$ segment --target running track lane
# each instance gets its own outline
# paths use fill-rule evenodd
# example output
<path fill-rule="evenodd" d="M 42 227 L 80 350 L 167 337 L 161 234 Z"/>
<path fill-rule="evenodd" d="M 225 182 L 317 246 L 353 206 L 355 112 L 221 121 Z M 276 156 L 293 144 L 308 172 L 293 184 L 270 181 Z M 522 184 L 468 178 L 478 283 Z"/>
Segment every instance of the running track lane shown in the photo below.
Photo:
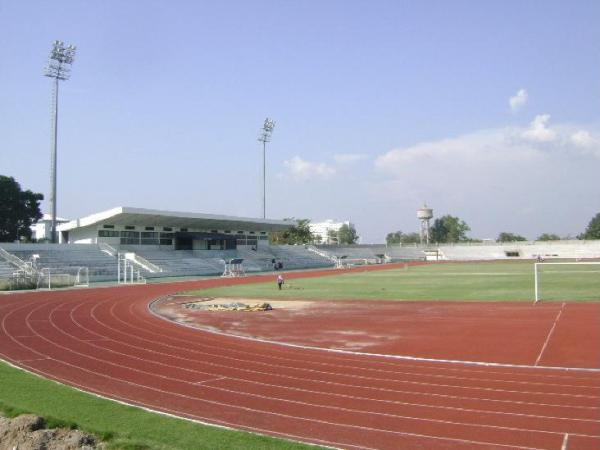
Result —
<path fill-rule="evenodd" d="M 290 348 L 189 329 L 152 316 L 147 307 L 153 298 L 175 291 L 239 280 L 212 280 L 200 282 L 11 295 L 0 299 L 0 356 L 11 363 L 44 376 L 110 398 L 196 420 L 296 440 L 351 449 L 441 448 L 446 449 L 521 448 L 531 449 L 600 449 L 600 372 L 476 366 L 409 361 Z"/>

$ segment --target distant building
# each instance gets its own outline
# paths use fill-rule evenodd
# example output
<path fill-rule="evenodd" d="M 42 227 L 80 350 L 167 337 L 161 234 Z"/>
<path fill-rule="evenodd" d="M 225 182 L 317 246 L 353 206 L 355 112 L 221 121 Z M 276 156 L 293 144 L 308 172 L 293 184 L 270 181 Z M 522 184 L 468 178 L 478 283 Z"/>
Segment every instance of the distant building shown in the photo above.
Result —
<path fill-rule="evenodd" d="M 37 241 L 49 240 L 51 239 L 52 217 L 50 214 L 43 214 L 43 217 L 37 222 L 31 226 L 32 234 L 32 238 Z M 57 225 L 69 222 L 70 220 L 58 217 L 57 216 L 56 221 Z"/>
<path fill-rule="evenodd" d="M 315 234 L 316 242 L 322 244 L 337 244 L 337 237 L 331 236 L 332 232 L 337 233 L 342 226 L 346 225 L 349 227 L 355 227 L 350 221 L 336 222 L 330 219 L 323 222 L 315 223 L 310 223 L 310 231 L 314 236 Z"/>

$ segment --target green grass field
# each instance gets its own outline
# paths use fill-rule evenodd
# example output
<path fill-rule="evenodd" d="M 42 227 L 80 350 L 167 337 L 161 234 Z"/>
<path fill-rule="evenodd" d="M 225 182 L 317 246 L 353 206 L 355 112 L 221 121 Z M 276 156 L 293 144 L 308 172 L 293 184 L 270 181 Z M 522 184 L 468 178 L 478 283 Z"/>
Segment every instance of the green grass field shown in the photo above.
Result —
<path fill-rule="evenodd" d="M 314 447 L 262 436 L 201 425 L 193 422 L 172 418 L 98 398 L 24 372 L 0 362 L 0 415 L 11 417 L 25 413 L 32 413 L 44 417 L 49 427 L 59 427 L 76 428 L 92 433 L 106 442 L 110 450 L 127 450 L 252 449 L 296 450 L 317 448 Z"/>
<path fill-rule="evenodd" d="M 532 261 L 509 261 L 503 262 L 434 264 L 389 270 L 351 273 L 319 278 L 295 279 L 287 280 L 282 291 L 278 291 L 274 276 L 272 282 L 209 289 L 190 292 L 195 295 L 216 297 L 255 298 L 321 299 L 326 300 L 352 299 L 373 300 L 377 299 L 392 300 L 459 300 L 482 301 L 534 301 L 533 265 Z M 544 266 L 540 273 L 542 300 L 577 300 L 581 301 L 600 300 L 600 265 Z"/>

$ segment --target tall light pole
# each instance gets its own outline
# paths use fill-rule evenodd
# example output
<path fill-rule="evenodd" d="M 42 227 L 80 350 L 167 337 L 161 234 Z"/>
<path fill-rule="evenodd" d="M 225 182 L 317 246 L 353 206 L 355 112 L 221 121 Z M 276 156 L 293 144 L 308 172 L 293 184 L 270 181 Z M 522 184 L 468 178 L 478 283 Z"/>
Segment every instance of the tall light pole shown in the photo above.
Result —
<path fill-rule="evenodd" d="M 57 185 L 56 177 L 57 171 L 57 133 L 59 80 L 65 81 L 69 79 L 71 67 L 75 55 L 76 47 L 72 45 L 67 46 L 61 41 L 54 41 L 52 49 L 50 53 L 48 63 L 45 69 L 45 76 L 54 78 L 53 101 L 52 111 L 53 119 L 53 143 L 51 157 L 51 194 L 50 199 L 52 206 L 52 214 L 51 239 L 52 243 L 57 243 L 56 220 L 57 201 L 56 203 Z"/>
<path fill-rule="evenodd" d="M 275 122 L 267 117 L 264 123 L 259 136 L 258 141 L 263 143 L 263 219 L 267 218 L 266 217 L 266 143 L 270 142 L 272 133 L 275 126 Z"/>

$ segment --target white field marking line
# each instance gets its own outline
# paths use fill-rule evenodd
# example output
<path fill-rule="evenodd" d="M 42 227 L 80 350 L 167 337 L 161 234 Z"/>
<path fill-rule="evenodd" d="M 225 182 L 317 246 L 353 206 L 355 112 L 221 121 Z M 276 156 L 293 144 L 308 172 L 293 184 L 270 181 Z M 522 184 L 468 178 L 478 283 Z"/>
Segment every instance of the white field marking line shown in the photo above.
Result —
<path fill-rule="evenodd" d="M 353 396 L 345 394 L 336 394 L 327 392 L 304 389 L 294 387 L 254 381 L 230 376 L 223 376 L 212 379 L 194 383 L 200 384 L 223 379 L 229 379 L 233 381 L 242 383 L 273 387 L 285 391 L 291 391 L 337 397 L 363 401 L 368 401 L 409 406 L 414 406 L 426 408 L 443 409 L 466 412 L 488 413 L 492 415 L 507 415 L 525 417 L 531 417 L 541 419 L 578 421 L 585 422 L 597 422 L 592 419 L 581 419 L 565 417 L 542 416 L 520 413 L 516 413 L 492 411 L 431 405 L 369 398 Z M 128 354 L 105 348 L 94 345 L 94 347 L 124 356 L 130 359 L 135 359 L 165 367 L 189 372 L 195 374 L 216 375 L 216 374 L 199 371 L 179 366 L 163 363 L 153 360 L 149 360 Z M 74 336 L 63 332 L 76 340 L 79 340 Z M 172 378 L 173 381 L 178 381 L 187 382 L 184 380 L 180 380 Z M 80 325 L 73 319 L 75 324 L 80 327 Z M 249 392 L 248 395 L 254 395 Z M 213 389 L 221 389 L 216 387 Z M 111 339 L 114 342 L 120 343 Z M 95 334 L 95 332 L 89 331 Z"/>
<path fill-rule="evenodd" d="M 586 368 L 525 365 L 487 362 L 444 359 L 427 358 L 402 355 L 392 355 L 372 353 L 358 352 L 346 350 L 322 348 L 270 340 L 245 336 L 234 335 L 216 330 L 205 329 L 204 332 L 213 334 L 226 336 L 231 338 L 256 342 L 260 342 L 275 345 L 314 351 L 335 353 L 358 356 L 384 358 L 402 360 L 469 365 L 492 367 L 534 369 L 587 372 L 600 373 L 600 368 Z M 180 326 L 198 330 L 198 329 L 182 323 L 170 321 L 167 319 L 158 315 L 149 309 L 151 314 L 161 319 Z"/>
<path fill-rule="evenodd" d="M 57 362 L 72 367 L 81 371 L 90 373 L 110 380 L 161 393 L 174 396 L 216 405 L 223 406 L 250 412 L 287 418 L 297 420 L 327 425 L 335 427 L 358 429 L 364 431 L 379 433 L 430 439 L 455 442 L 459 442 L 468 444 L 491 445 L 500 447 L 519 448 L 529 450 L 544 450 L 536 447 L 530 447 L 518 446 L 488 442 L 468 440 L 456 438 L 426 435 L 401 431 L 380 429 L 366 426 L 339 423 L 288 415 L 288 414 L 257 410 L 253 408 L 246 407 L 197 398 L 182 394 L 175 393 L 125 380 L 120 379 L 73 365 L 64 361 L 54 360 Z M 63 378 L 56 377 L 51 374 L 40 370 L 36 373 L 41 373 L 46 375 L 55 380 L 65 380 L 65 384 L 70 385 L 81 386 L 79 384 L 70 382 Z M 194 414 L 182 411 L 178 413 L 185 415 L 183 416 L 194 417 Z M 555 432 L 542 432 L 550 434 L 563 434 Z M 139 406 L 134 400 L 133 406 Z M 84 392 L 90 392 L 84 388 Z M 109 396 L 109 400 L 115 400 Z M 155 412 L 155 411 L 149 408 L 150 411 Z M 161 413 L 160 409 L 156 412 Z M 94 392 L 100 392 L 95 389 Z M 268 430 L 267 433 L 273 433 Z M 586 437 L 586 435 L 580 435 Z"/>
<path fill-rule="evenodd" d="M 272 396 L 270 397 L 263 395 L 210 386 L 206 385 L 205 388 L 231 393 L 237 396 L 255 397 L 259 399 L 277 401 L 281 403 L 289 403 L 317 409 L 326 409 L 364 415 L 366 414 L 391 418 L 400 420 L 435 423 L 446 424 L 475 428 L 482 428 L 526 432 L 532 432 L 546 434 L 563 434 L 554 431 L 538 430 L 483 424 L 477 424 L 436 419 L 407 416 L 371 411 L 360 410 L 348 408 L 317 404 L 296 400 L 286 399 Z M 125 366 L 78 352 L 68 348 L 40 335 L 41 338 L 59 348 L 76 355 L 81 355 L 90 359 L 96 360 L 105 364 L 120 367 L 125 367 Z M 149 372 L 143 370 L 130 367 L 126 367 L 128 370 L 183 384 L 193 385 L 198 384 L 185 380 Z M 201 399 L 197 397 L 178 393 L 174 391 L 166 390 L 160 390 L 161 392 L 178 396 L 183 396 L 189 399 Z M 53 309 L 49 314 L 49 319 L 53 327 L 58 331 L 68 336 L 70 336 L 55 325 L 53 318 Z M 250 409 L 254 410 L 252 411 L 281 415 L 281 413 L 277 413 L 270 411 Z M 139 386 L 144 386 L 150 389 L 155 389 L 148 385 L 141 385 L 134 383 Z M 233 406 L 232 404 L 218 402 L 219 404 Z M 123 382 L 127 382 L 126 380 L 110 377 Z M 298 417 L 307 420 L 314 420 L 306 417 Z M 581 434 L 578 436 L 593 437 L 597 437 Z M 73 337 L 75 341 L 80 341 L 80 339 Z M 200 400 L 210 402 L 212 401 L 205 399 Z M 62 361 L 51 358 L 58 362 Z"/>
<path fill-rule="evenodd" d="M 565 307 L 565 302 L 563 302 L 557 316 L 556 317 L 554 322 L 548 334 L 540 352 L 536 360 L 534 365 L 537 366 L 546 348 L 555 329 L 557 325 L 563 311 Z"/>
<path fill-rule="evenodd" d="M 569 433 L 565 433 L 563 441 L 561 446 L 561 450 L 567 450 L 568 443 Z"/>
<path fill-rule="evenodd" d="M 383 373 L 387 373 L 396 375 L 401 374 L 405 374 L 423 376 L 422 372 L 417 374 L 404 371 L 407 369 L 414 368 L 432 370 L 436 371 L 442 368 L 436 368 L 410 365 L 401 367 L 402 372 L 371 368 L 366 368 L 362 366 L 351 366 L 358 370 Z M 486 379 L 467 377 L 462 379 L 472 380 L 491 381 L 499 383 L 527 384 L 536 385 L 544 385 L 551 386 L 549 383 L 513 380 Z M 148 326 L 163 332 L 163 329 L 156 326 L 155 323 L 141 319 L 136 316 L 137 320 L 145 325 L 143 331 L 148 332 Z M 472 373 L 485 373 L 486 375 L 490 373 L 477 370 L 470 370 L 451 368 L 444 368 L 444 370 Z M 204 329 L 171 321 L 167 319 L 168 323 L 182 326 L 200 332 L 205 331 Z M 277 360 L 297 362 L 298 361 L 290 358 L 260 355 L 266 359 L 273 359 Z M 157 313 L 151 308 L 154 303 L 164 297 L 160 297 L 152 302 L 148 307 L 152 315 L 164 320 L 166 319 Z M 316 365 L 347 368 L 349 366 L 341 366 L 337 364 L 318 362 L 311 362 L 311 364 Z M 566 387 L 600 389 L 599 386 L 565 385 L 559 384 L 560 387 Z M 581 381 L 581 378 L 570 377 L 554 375 L 548 375 L 543 378 L 576 379 Z M 201 342 L 200 347 L 209 347 L 208 342 L 215 342 L 219 345 L 223 344 L 216 339 L 212 339 L 205 344 Z M 452 378 L 447 375 L 440 375 L 429 373 L 426 377 Z M 182 342 L 189 346 L 189 340 L 184 340 L 174 337 L 168 337 L 172 340 Z M 227 349 L 233 353 L 239 353 L 246 355 L 247 351 L 236 350 L 230 347 Z M 129 304 L 129 314 L 134 314 L 132 309 L 135 305 Z M 129 321 L 128 326 L 138 330 L 142 330 L 142 328 L 133 326 Z M 110 310 L 111 317 L 117 317 L 113 310 L 115 305 Z M 382 361 L 378 361 L 379 364 L 390 365 L 392 364 Z M 369 355 L 364 353 L 356 353 L 359 355 Z M 161 345 L 170 345 L 164 343 L 161 341 Z M 287 354 L 290 352 L 279 352 L 283 354 Z M 224 333 L 227 337 L 232 335 Z M 346 358 L 341 361 L 348 361 Z M 492 375 L 498 372 L 491 372 Z M 457 380 L 462 378 L 455 377 Z M 398 367 L 393 364 L 392 367 Z M 518 374 L 520 377 L 524 374 Z M 506 377 L 506 373 L 502 374 Z"/>
<path fill-rule="evenodd" d="M 556 392 L 520 391 L 501 389 L 444 384 L 419 382 L 403 380 L 394 380 L 356 375 L 349 375 L 322 371 L 318 370 L 292 366 L 280 365 L 276 367 L 292 370 L 326 375 L 341 376 L 364 380 L 390 382 L 404 384 L 412 384 L 428 386 L 446 387 L 458 389 L 478 390 L 499 392 L 557 396 L 578 398 L 579 397 L 596 399 L 600 397 L 592 395 L 591 396 L 580 394 L 568 394 Z M 209 356 L 238 362 L 248 362 L 259 365 L 270 367 L 274 367 L 274 365 L 253 360 L 246 360 L 225 356 L 221 354 L 214 354 L 188 349 L 187 351 L 205 356 Z M 102 323 L 106 327 L 124 335 L 148 342 L 156 345 L 179 349 L 179 347 L 148 339 L 119 330 Z M 128 327 L 145 332 L 148 331 L 139 327 L 132 326 L 130 322 L 126 322 L 121 319 L 115 314 L 113 309 L 115 305 L 113 304 L 110 310 L 112 318 Z M 230 336 L 223 333 L 217 333 L 221 335 Z"/>
<path fill-rule="evenodd" d="M 221 377 L 217 377 L 210 379 L 193 383 L 193 384 L 198 385 L 202 385 L 206 383 L 223 380 L 223 379 L 227 379 L 229 377 L 222 376 Z"/>

